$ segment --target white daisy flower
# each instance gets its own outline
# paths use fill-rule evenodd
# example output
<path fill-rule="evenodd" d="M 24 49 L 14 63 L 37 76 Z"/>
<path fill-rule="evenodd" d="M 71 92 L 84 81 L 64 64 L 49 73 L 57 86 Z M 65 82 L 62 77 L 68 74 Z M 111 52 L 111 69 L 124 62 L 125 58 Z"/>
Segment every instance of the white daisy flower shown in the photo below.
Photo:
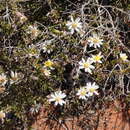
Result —
<path fill-rule="evenodd" d="M 91 36 L 88 38 L 89 46 L 92 47 L 96 48 L 101 46 L 103 43 L 103 39 L 99 39 L 101 38 L 95 33 L 93 33 L 92 36 Z"/>
<path fill-rule="evenodd" d="M 28 50 L 27 51 L 28 54 L 26 55 L 30 58 L 32 57 L 39 58 L 40 53 L 38 49 L 33 46 L 29 46 Z"/>
<path fill-rule="evenodd" d="M 52 69 L 53 69 L 54 62 L 49 59 L 48 60 L 44 62 L 44 67 L 46 67 Z"/>
<path fill-rule="evenodd" d="M 50 95 L 49 103 L 50 102 L 55 102 L 55 106 L 59 104 L 59 105 L 63 106 L 62 105 L 66 103 L 63 99 L 67 96 L 66 95 L 65 93 L 62 93 L 62 91 L 56 91 L 56 92 Z"/>
<path fill-rule="evenodd" d="M 85 69 L 85 72 L 89 72 L 91 74 L 92 73 L 92 69 L 96 68 L 92 65 L 93 62 L 89 57 L 86 62 L 83 58 L 82 61 L 79 62 L 79 69 Z"/>
<path fill-rule="evenodd" d="M 46 52 L 49 54 L 53 51 L 52 46 L 51 48 L 50 44 L 45 43 L 43 44 L 42 44 L 40 49 L 45 53 Z"/>
<path fill-rule="evenodd" d="M 5 74 L 3 72 L 0 76 L 0 85 L 3 86 L 7 83 L 7 78 Z"/>
<path fill-rule="evenodd" d="M 10 84 L 16 83 L 19 79 L 18 73 L 16 72 L 11 71 L 11 73 Z"/>
<path fill-rule="evenodd" d="M 35 114 L 38 113 L 41 107 L 41 104 L 40 103 L 36 103 L 36 101 L 34 101 L 34 104 L 30 109 L 31 114 Z"/>
<path fill-rule="evenodd" d="M 82 23 L 80 22 L 80 18 L 76 18 L 75 21 L 71 15 L 71 21 L 68 21 L 66 25 L 67 25 L 69 30 L 71 30 L 71 34 L 75 33 L 74 32 L 74 31 L 81 32 L 82 27 Z"/>
<path fill-rule="evenodd" d="M 31 34 L 33 39 L 37 37 L 38 36 L 40 32 L 37 28 L 37 26 L 32 26 L 31 24 L 28 28 L 28 32 L 27 33 Z"/>
<path fill-rule="evenodd" d="M 86 88 L 88 93 L 87 94 L 88 98 L 89 96 L 93 96 L 94 94 L 98 95 L 97 88 L 98 90 L 99 86 L 95 84 L 95 82 L 92 84 L 90 81 L 88 84 L 87 82 Z"/>
<path fill-rule="evenodd" d="M 83 87 L 79 89 L 77 93 L 77 94 L 79 97 L 79 99 L 84 99 L 85 100 L 87 95 L 87 91 L 86 87 Z"/>
<path fill-rule="evenodd" d="M 92 55 L 92 56 L 91 60 L 95 63 L 102 63 L 101 59 L 102 59 L 103 56 L 101 55 L 101 51 L 100 53 L 96 55 Z"/>
<path fill-rule="evenodd" d="M 125 54 L 127 53 L 120 53 L 120 57 L 122 61 L 128 61 L 128 58 L 127 60 L 128 56 Z"/>
<path fill-rule="evenodd" d="M 0 111 L 0 118 L 2 121 L 5 117 L 6 116 L 4 112 L 2 111 Z"/>

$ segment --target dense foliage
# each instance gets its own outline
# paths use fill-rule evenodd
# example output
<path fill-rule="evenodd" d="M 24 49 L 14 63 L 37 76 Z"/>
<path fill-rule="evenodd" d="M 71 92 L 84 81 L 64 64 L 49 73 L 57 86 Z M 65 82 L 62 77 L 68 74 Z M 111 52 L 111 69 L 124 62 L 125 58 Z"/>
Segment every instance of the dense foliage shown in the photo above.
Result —
<path fill-rule="evenodd" d="M 47 108 L 52 105 L 55 112 L 50 113 L 49 117 L 53 115 L 57 119 L 62 117 L 63 119 L 70 115 L 78 116 L 81 114 L 88 114 L 90 110 L 95 111 L 98 109 L 102 109 L 108 101 L 120 100 L 126 103 L 127 110 L 129 109 L 130 97 L 130 88 L 129 84 L 130 80 L 130 31 L 130 5 L 127 0 L 86 0 L 18 0 L 4 0 L 0 2 L 0 99 L 1 123 L 0 128 L 6 129 L 10 128 L 15 129 L 29 128 L 32 120 L 37 114 L 43 104 Z M 50 94 L 60 91 L 66 94 L 65 100 L 67 100 L 65 104 L 55 106 L 53 103 L 49 102 Z M 85 98 L 79 99 L 80 89 L 88 83 L 95 83 L 98 87 L 98 95 L 96 90 L 94 95 L 88 92 Z M 87 68 L 87 60 L 95 56 L 99 57 L 94 62 L 88 61 L 91 65 L 90 70 L 84 68 Z M 75 23 L 77 19 L 77 23 L 72 24 L 73 20 Z"/>

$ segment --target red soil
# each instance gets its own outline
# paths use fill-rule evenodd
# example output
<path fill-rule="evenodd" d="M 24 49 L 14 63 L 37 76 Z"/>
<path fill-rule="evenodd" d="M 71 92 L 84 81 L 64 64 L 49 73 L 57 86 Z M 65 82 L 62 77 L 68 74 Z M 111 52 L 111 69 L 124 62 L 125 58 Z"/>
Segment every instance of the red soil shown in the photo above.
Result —
<path fill-rule="evenodd" d="M 47 111 L 44 108 L 44 106 L 42 109 L 39 115 L 38 115 L 36 120 L 32 126 L 33 129 L 34 127 L 34 130 L 130 130 L 130 109 L 129 111 L 125 111 L 123 107 L 125 106 L 121 106 L 118 102 L 116 102 L 108 108 L 103 111 L 104 110 L 100 110 L 95 116 L 95 118 L 98 114 L 98 120 L 99 118 L 97 129 L 96 127 L 92 129 L 83 128 L 83 126 L 81 129 L 81 126 L 79 122 L 83 120 L 84 120 L 85 115 L 81 115 L 81 117 L 77 118 L 76 117 L 72 118 L 68 118 L 64 123 L 61 123 L 61 121 L 47 120 L 48 111 L 49 113 L 50 111 L 51 110 Z"/>

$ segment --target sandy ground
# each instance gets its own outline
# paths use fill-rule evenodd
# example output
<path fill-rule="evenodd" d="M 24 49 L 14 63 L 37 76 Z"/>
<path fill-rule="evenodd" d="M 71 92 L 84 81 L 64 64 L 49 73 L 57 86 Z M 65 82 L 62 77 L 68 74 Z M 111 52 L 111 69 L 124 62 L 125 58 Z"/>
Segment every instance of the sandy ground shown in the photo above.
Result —
<path fill-rule="evenodd" d="M 98 118 L 98 123 L 97 127 L 93 128 L 81 128 L 81 126 L 79 122 L 83 120 L 85 115 L 81 115 L 81 117 L 77 118 L 76 117 L 72 118 L 69 118 L 64 121 L 64 123 L 61 123 L 61 121 L 47 120 L 47 117 L 48 113 L 44 108 L 44 107 L 42 108 L 40 113 L 37 117 L 36 121 L 33 123 L 32 128 L 35 130 L 130 130 L 130 110 L 128 111 L 124 110 L 123 107 L 125 106 L 122 106 L 118 103 L 117 102 L 113 104 L 115 105 L 110 105 L 112 106 L 108 108 L 103 111 L 99 111 L 97 115 L 99 115 Z M 83 123 L 82 127 L 84 125 Z"/>

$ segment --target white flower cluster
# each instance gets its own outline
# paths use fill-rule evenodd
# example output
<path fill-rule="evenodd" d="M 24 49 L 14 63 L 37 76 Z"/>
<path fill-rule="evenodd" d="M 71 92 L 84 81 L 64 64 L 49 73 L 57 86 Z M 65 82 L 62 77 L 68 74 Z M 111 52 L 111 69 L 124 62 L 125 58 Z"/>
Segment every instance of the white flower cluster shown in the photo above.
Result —
<path fill-rule="evenodd" d="M 8 83 L 11 85 L 15 83 L 15 84 L 19 82 L 20 82 L 20 75 L 16 72 L 11 71 L 10 74 L 10 78 L 7 77 L 5 73 L 1 73 L 0 76 L 0 94 L 4 92 L 6 89 L 5 85 Z"/>
<path fill-rule="evenodd" d="M 97 88 L 98 90 L 99 86 L 95 84 L 95 81 L 93 84 L 90 82 L 85 85 L 87 86 L 82 87 L 79 89 L 77 94 L 79 97 L 79 99 L 86 99 L 86 97 L 89 97 L 95 95 L 93 94 L 98 95 Z"/>
<path fill-rule="evenodd" d="M 89 97 L 90 97 L 94 95 L 94 94 L 97 95 L 98 95 L 97 88 L 98 90 L 99 86 L 95 84 L 95 81 L 93 84 L 90 82 L 88 83 L 87 83 L 85 87 L 82 87 L 78 90 L 76 95 L 79 96 L 79 99 L 83 99 L 86 100 L 88 96 Z M 62 105 L 66 103 L 64 99 L 66 96 L 66 94 L 64 93 L 61 92 L 63 91 L 57 91 L 55 92 L 49 96 L 49 102 L 56 102 L 53 104 L 57 105 L 58 105 L 58 104 L 62 106 Z"/>
<path fill-rule="evenodd" d="M 93 64 L 94 63 L 102 63 L 101 59 L 104 57 L 100 54 L 102 53 L 100 53 L 96 55 L 93 55 L 90 57 L 85 61 L 85 59 L 82 59 L 79 63 L 79 69 L 84 69 L 86 73 L 87 72 L 89 73 L 92 74 L 92 70 L 95 68 Z"/>
<path fill-rule="evenodd" d="M 19 73 L 11 71 L 10 73 L 10 77 L 9 80 L 10 84 L 17 83 L 18 83 L 19 79 L 20 81 L 20 77 Z M 7 76 L 3 73 L 1 74 L 0 75 L 0 86 L 2 87 L 3 86 L 4 87 L 8 81 L 8 80 Z"/>
<path fill-rule="evenodd" d="M 91 57 L 89 57 L 85 60 L 83 57 L 82 59 L 79 63 L 79 69 L 84 69 L 86 73 L 87 72 L 91 74 L 92 74 L 92 70 L 95 69 L 94 63 L 102 63 L 102 60 L 103 56 L 100 51 L 99 53 L 95 55 L 91 55 Z M 92 83 L 90 82 L 85 85 L 87 86 L 82 87 L 78 90 L 76 95 L 80 98 L 78 99 L 82 99 L 86 100 L 89 96 L 90 97 L 94 95 L 98 95 L 97 89 L 100 87 L 94 83 L 96 82 Z M 74 19 L 71 15 L 71 20 L 66 23 L 68 24 L 66 24 L 68 28 L 71 32 L 71 34 L 74 34 L 75 31 L 81 34 L 81 32 L 84 32 L 82 25 L 82 22 L 80 22 L 80 18 L 76 18 L 74 21 Z M 55 102 L 55 105 L 62 105 L 66 103 L 64 99 L 65 97 L 66 99 L 66 94 L 61 91 L 57 91 L 55 92 L 49 96 L 49 102 Z M 103 40 L 104 39 L 100 38 L 99 34 L 93 33 L 92 34 L 89 38 L 88 36 L 88 43 L 89 47 L 100 48 L 103 44 Z M 120 59 L 123 61 L 128 61 L 127 58 L 129 57 L 124 53 L 120 53 Z M 47 67 L 52 67 L 52 62 L 49 60 L 44 63 L 44 65 Z"/>
<path fill-rule="evenodd" d="M 104 57 L 101 55 L 101 51 L 100 53 L 96 55 L 92 55 L 92 57 L 89 57 L 86 61 L 83 57 L 82 59 L 79 63 L 79 69 L 85 69 L 85 72 L 88 72 L 92 74 L 92 70 L 95 68 L 93 64 L 94 63 L 102 63 L 101 59 Z M 82 27 L 82 23 L 80 22 L 80 18 L 77 18 L 75 21 L 71 15 L 71 21 L 68 21 L 66 25 L 67 25 L 69 30 L 71 30 L 72 35 L 74 32 L 75 31 L 79 32 L 83 32 Z M 103 39 L 102 39 L 97 35 L 99 34 L 93 33 L 92 36 L 91 35 L 88 39 L 89 46 L 92 47 L 96 48 L 101 46 L 103 43 Z"/>
<path fill-rule="evenodd" d="M 101 52 L 97 53 L 99 54 L 93 55 L 86 60 L 83 57 L 82 59 L 79 63 L 79 69 L 84 69 L 86 73 L 87 72 L 89 73 L 92 74 L 92 70 L 96 67 L 92 64 L 95 63 L 102 63 L 103 54 L 102 56 Z M 82 30 L 83 26 L 82 28 L 82 23 L 80 22 L 80 18 L 76 18 L 74 21 L 74 19 L 71 15 L 71 21 L 68 21 L 66 25 L 67 25 L 69 30 L 71 30 L 71 34 L 75 33 L 73 32 L 75 31 L 79 33 L 80 32 L 85 32 Z M 94 32 L 93 34 L 92 32 L 92 36 L 88 37 L 88 39 L 87 39 L 89 47 L 100 48 L 103 44 L 103 39 L 100 38 L 99 34 L 98 34 Z M 119 54 L 121 61 L 126 62 L 129 60 L 127 59 L 128 57 L 125 53 L 121 53 Z"/>

